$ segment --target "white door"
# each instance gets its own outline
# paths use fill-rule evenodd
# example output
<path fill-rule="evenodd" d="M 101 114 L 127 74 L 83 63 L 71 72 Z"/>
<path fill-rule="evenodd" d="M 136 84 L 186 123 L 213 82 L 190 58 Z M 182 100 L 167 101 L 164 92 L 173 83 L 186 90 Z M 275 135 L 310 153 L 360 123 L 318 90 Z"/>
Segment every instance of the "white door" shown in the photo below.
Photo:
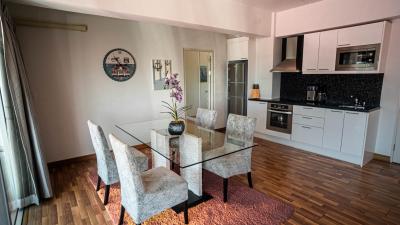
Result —
<path fill-rule="evenodd" d="M 313 73 L 317 72 L 318 66 L 318 60 L 319 46 L 320 34 L 318 31 L 317 33 L 305 34 L 304 37 L 303 58 L 303 63 L 302 67 L 303 73 Z"/>
<path fill-rule="evenodd" d="M 333 110 L 329 109 L 326 111 L 325 118 L 324 132 L 323 141 L 323 147 L 332 150 L 336 151 L 340 151 L 342 139 L 343 130 L 344 116 L 344 111 L 340 110 Z"/>
<path fill-rule="evenodd" d="M 206 51 L 191 49 L 184 49 L 183 59 L 184 69 L 184 78 L 185 86 L 184 84 L 185 92 L 184 90 L 185 98 L 185 105 L 191 106 L 191 109 L 187 111 L 186 115 L 190 117 L 195 117 L 198 108 L 212 109 L 213 101 L 212 87 L 213 83 L 213 51 Z"/>
<path fill-rule="evenodd" d="M 381 43 L 382 41 L 384 25 L 384 22 L 379 22 L 377 23 L 369 24 L 339 29 L 338 34 L 338 47 L 342 47 L 373 44 Z"/>
<path fill-rule="evenodd" d="M 341 152 L 357 156 L 361 156 L 363 151 L 365 138 L 365 133 L 366 127 L 367 117 L 366 113 L 352 112 L 345 112 L 342 143 Z"/>
<path fill-rule="evenodd" d="M 322 73 L 330 71 L 335 71 L 336 52 L 337 48 L 337 30 L 333 30 L 329 31 L 325 31 L 320 33 L 319 57 L 318 60 L 318 71 Z"/>

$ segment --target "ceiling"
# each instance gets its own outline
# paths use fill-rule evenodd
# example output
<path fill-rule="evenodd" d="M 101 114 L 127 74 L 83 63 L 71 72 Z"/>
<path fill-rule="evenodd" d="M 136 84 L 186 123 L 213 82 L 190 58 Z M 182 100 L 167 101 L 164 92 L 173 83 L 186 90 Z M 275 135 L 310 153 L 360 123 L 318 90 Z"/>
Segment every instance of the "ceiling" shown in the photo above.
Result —
<path fill-rule="evenodd" d="M 280 11 L 304 5 L 309 4 L 320 1 L 322 0 L 234 0 L 240 2 L 243 4 L 252 5 L 250 6 L 261 8 L 272 11 Z"/>

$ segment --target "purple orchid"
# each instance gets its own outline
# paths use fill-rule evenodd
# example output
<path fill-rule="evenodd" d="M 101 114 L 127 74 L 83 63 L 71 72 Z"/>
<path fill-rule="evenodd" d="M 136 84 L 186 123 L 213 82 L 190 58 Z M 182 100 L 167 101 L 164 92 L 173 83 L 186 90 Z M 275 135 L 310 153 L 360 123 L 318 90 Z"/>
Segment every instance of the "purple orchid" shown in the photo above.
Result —
<path fill-rule="evenodd" d="M 183 118 L 184 112 L 191 108 L 190 106 L 185 106 L 178 108 L 177 107 L 177 102 L 181 103 L 183 99 L 183 90 L 181 86 L 180 87 L 180 82 L 177 78 L 179 74 L 175 73 L 170 76 L 167 76 L 165 82 L 165 86 L 166 88 L 170 88 L 171 90 L 170 96 L 172 100 L 172 105 L 164 101 L 161 101 L 165 104 L 163 106 L 168 109 L 168 112 L 161 112 L 163 113 L 167 113 L 171 115 L 175 121 L 179 121 L 178 120 Z"/>

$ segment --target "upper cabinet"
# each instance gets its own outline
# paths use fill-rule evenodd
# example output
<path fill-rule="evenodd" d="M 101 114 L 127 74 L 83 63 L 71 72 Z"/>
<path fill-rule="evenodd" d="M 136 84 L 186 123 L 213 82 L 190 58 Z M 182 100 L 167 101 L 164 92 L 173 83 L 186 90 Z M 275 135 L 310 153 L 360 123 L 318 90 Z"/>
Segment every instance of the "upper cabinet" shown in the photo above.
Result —
<path fill-rule="evenodd" d="M 339 29 L 338 32 L 338 47 L 357 46 L 362 45 L 377 44 L 382 43 L 383 39 L 384 27 L 384 22 L 375 23 L 364 25 Z"/>
<path fill-rule="evenodd" d="M 327 31 L 312 33 L 304 35 L 303 62 L 303 66 L 302 70 L 304 74 L 339 73 L 383 73 L 386 56 L 387 52 L 390 27 L 390 23 L 386 21 L 376 23 Z"/>
<path fill-rule="evenodd" d="M 320 34 L 319 32 L 317 33 L 305 34 L 304 36 L 303 59 L 303 63 L 302 67 L 303 73 L 307 73 L 316 72 L 318 68 L 318 58 L 319 48 Z"/>
<path fill-rule="evenodd" d="M 337 30 L 332 30 L 330 31 L 325 31 L 320 33 L 319 56 L 318 70 L 320 73 L 329 72 L 335 71 L 336 50 L 337 40 Z"/>
<path fill-rule="evenodd" d="M 335 63 L 337 44 L 337 30 L 330 30 L 332 31 L 327 31 L 308 34 L 304 35 L 303 65 L 303 73 L 322 73 L 331 72 L 335 70 Z"/>
<path fill-rule="evenodd" d="M 240 37 L 240 38 L 236 38 L 230 39 L 227 40 L 227 57 L 228 61 L 246 60 L 249 58 L 248 57 L 249 37 Z"/>

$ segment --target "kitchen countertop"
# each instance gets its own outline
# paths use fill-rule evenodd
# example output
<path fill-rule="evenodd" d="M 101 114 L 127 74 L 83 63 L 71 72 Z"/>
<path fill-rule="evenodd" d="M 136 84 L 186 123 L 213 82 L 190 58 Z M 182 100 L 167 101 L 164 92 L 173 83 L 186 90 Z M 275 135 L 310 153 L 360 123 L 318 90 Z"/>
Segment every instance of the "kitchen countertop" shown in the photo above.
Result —
<path fill-rule="evenodd" d="M 305 101 L 296 101 L 285 99 L 281 99 L 277 98 L 275 99 L 255 98 L 250 98 L 247 100 L 254 101 L 267 102 L 276 103 L 305 106 L 316 107 L 332 109 L 335 109 L 347 111 L 366 112 L 368 113 L 380 109 L 380 106 L 368 106 L 367 105 L 365 109 L 355 109 L 339 107 L 339 105 L 337 104 L 323 103 L 314 103 Z"/>

